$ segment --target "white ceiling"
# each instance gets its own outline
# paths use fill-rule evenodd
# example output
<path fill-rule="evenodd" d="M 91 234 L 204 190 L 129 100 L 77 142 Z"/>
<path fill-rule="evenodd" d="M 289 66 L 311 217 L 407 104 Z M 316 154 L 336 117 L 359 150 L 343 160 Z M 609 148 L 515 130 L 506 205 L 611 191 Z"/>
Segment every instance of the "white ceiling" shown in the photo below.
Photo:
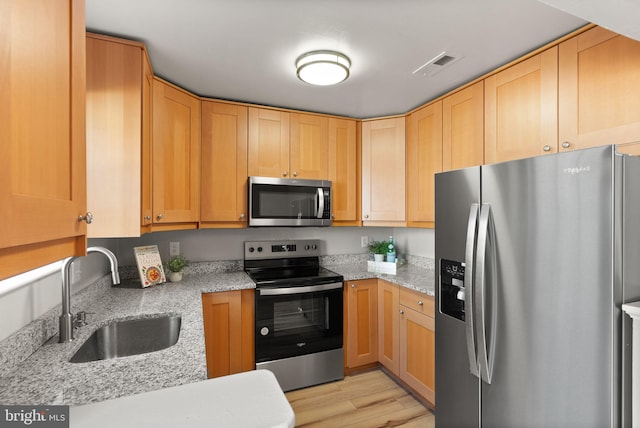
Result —
<path fill-rule="evenodd" d="M 145 41 L 156 74 L 199 95 L 259 104 L 362 118 L 404 113 L 419 105 L 586 24 L 583 20 L 535 0 L 184 0 L 86 0 L 87 30 Z M 304 52 L 320 49 L 340 50 L 351 58 L 352 70 L 349 80 L 332 87 L 314 87 L 297 79 L 294 65 L 295 59 Z M 443 51 L 460 58 L 433 76 L 413 75 L 413 71 Z"/>

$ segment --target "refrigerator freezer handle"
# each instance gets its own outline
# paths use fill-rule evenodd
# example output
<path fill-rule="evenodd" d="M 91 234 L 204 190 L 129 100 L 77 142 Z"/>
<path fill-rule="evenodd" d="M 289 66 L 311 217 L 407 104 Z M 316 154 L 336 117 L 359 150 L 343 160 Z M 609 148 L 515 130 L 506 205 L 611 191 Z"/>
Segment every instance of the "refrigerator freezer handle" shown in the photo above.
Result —
<path fill-rule="evenodd" d="M 496 246 L 495 231 L 490 204 L 481 204 L 476 248 L 475 299 L 477 303 L 477 315 L 476 332 L 478 359 L 481 376 L 484 382 L 491 385 L 495 350 L 495 335 L 497 319 L 496 256 Z M 491 317 L 489 325 L 490 332 L 487 336 L 487 317 Z"/>
<path fill-rule="evenodd" d="M 465 256 L 464 296 L 465 318 L 466 341 L 470 373 L 477 377 L 481 376 L 479 373 L 475 333 L 474 300 L 474 272 L 475 254 L 477 231 L 479 208 L 479 204 L 473 203 L 470 207 L 466 239 Z"/>

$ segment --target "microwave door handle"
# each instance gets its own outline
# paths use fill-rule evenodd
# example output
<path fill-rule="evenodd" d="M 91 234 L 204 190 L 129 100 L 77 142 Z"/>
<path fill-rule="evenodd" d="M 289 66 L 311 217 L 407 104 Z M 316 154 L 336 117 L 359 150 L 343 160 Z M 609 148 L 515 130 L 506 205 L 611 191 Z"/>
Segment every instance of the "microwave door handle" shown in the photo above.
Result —
<path fill-rule="evenodd" d="M 318 207 L 317 218 L 319 219 L 323 218 L 324 210 L 324 193 L 323 188 L 319 188 L 317 189 Z"/>

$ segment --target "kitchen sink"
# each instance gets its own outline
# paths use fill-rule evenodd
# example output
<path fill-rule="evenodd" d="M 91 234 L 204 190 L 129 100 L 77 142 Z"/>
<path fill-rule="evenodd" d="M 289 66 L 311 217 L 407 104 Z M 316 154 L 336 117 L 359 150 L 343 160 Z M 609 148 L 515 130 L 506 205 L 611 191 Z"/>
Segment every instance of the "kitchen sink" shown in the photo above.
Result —
<path fill-rule="evenodd" d="M 178 341 L 181 324 L 181 316 L 166 315 L 150 318 L 143 318 L 113 321 L 95 331 L 82 345 L 69 361 L 73 363 L 80 363 L 115 358 L 148 353 L 157 351 L 171 347 Z"/>

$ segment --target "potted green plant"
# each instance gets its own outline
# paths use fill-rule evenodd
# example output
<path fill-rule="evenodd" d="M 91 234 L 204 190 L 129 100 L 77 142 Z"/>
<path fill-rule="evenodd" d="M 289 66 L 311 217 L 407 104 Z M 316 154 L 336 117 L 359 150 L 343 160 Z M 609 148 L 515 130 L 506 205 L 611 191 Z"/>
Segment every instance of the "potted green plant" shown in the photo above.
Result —
<path fill-rule="evenodd" d="M 388 242 L 384 241 L 380 241 L 372 240 L 369 245 L 368 248 L 371 253 L 373 253 L 375 261 L 383 261 L 383 260 L 388 248 Z"/>
<path fill-rule="evenodd" d="M 168 275 L 168 279 L 172 282 L 178 282 L 182 280 L 182 274 L 183 276 L 182 270 L 188 265 L 188 261 L 181 255 L 177 255 L 172 257 L 169 261 L 166 266 L 169 271 Z"/>

